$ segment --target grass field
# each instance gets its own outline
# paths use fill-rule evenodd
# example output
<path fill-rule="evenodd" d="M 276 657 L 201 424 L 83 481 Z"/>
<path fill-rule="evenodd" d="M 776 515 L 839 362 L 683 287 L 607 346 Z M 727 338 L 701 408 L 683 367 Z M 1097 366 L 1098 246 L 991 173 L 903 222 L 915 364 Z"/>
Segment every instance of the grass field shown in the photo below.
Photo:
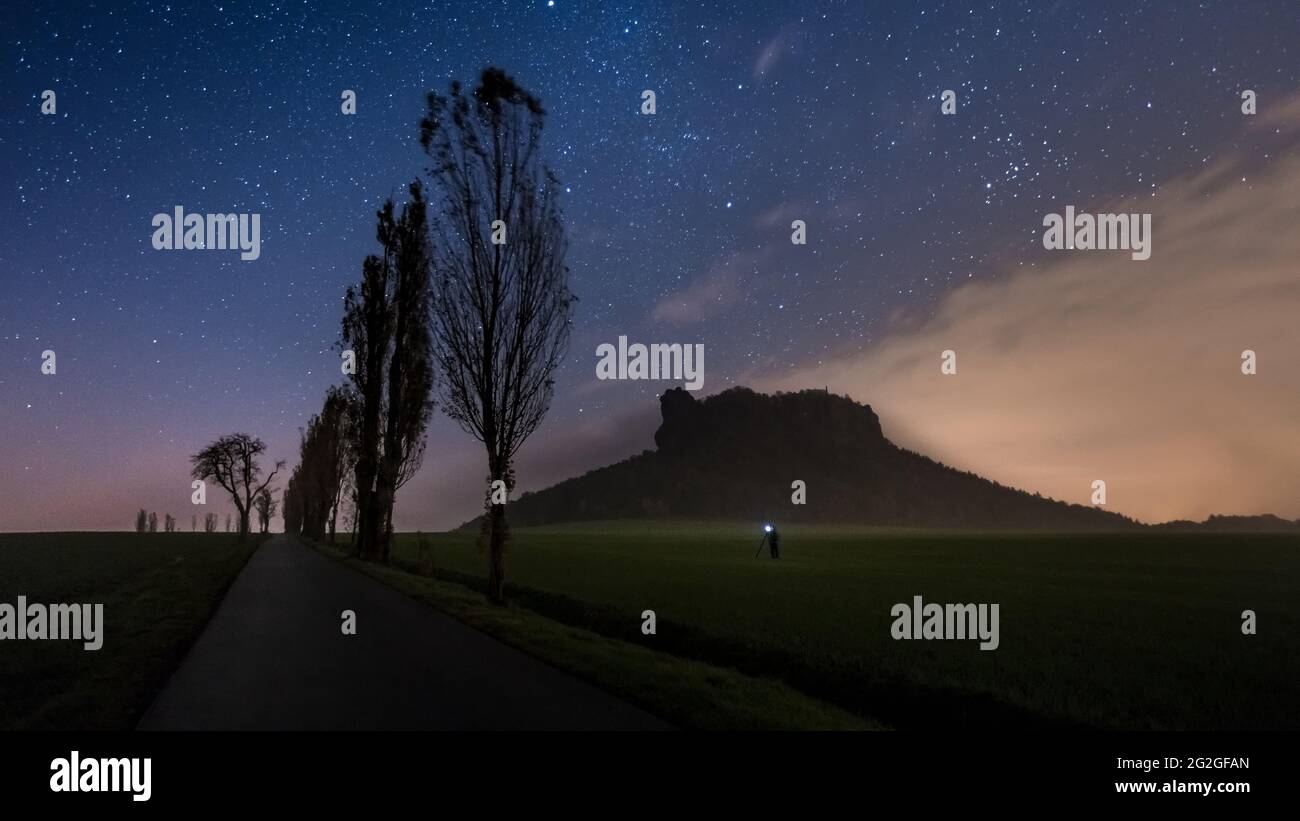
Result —
<path fill-rule="evenodd" d="M 732 525 L 635 522 L 515 529 L 508 562 L 513 596 L 524 606 L 567 623 L 665 651 L 783 680 L 800 690 L 894 727 L 1300 728 L 1300 538 L 1267 534 L 1002 535 L 848 528 L 783 528 L 783 559 L 753 559 L 759 536 L 753 523 Z M 937 603 L 999 603 L 1000 649 L 982 652 L 974 641 L 893 641 L 889 608 L 916 595 Z M 470 531 L 428 535 L 435 576 L 480 585 L 487 564 Z M 420 562 L 415 534 L 401 534 L 394 556 L 400 566 L 415 569 Z M 658 614 L 657 636 L 640 635 L 640 613 L 649 608 Z M 1258 635 L 1242 635 L 1240 613 L 1249 608 L 1258 616 Z"/>
<path fill-rule="evenodd" d="M 240 546 L 232 534 L 49 533 L 45 534 L 0 534 L 0 601 L 13 605 L 20 594 L 30 602 L 104 603 L 103 648 L 87 652 L 78 641 L 3 641 L 0 650 L 0 729 L 131 729 L 174 670 L 254 548 L 254 539 Z"/>

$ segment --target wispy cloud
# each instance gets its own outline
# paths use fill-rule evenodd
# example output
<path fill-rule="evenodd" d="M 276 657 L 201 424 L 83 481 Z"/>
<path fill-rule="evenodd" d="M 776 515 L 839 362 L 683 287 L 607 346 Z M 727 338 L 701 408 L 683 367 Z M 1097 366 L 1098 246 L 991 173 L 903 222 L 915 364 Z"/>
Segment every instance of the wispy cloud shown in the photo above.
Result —
<path fill-rule="evenodd" d="M 798 39 L 798 31 L 795 26 L 786 25 L 776 35 L 763 44 L 756 58 L 751 74 L 752 80 L 759 81 L 773 71 L 784 55 L 792 51 Z"/>
<path fill-rule="evenodd" d="M 699 322 L 717 315 L 738 302 L 743 292 L 741 285 L 742 278 L 754 275 L 757 267 L 767 255 L 766 251 L 735 253 L 714 261 L 705 273 L 684 288 L 666 296 L 657 303 L 651 314 L 652 321 L 674 324 L 686 324 Z"/>

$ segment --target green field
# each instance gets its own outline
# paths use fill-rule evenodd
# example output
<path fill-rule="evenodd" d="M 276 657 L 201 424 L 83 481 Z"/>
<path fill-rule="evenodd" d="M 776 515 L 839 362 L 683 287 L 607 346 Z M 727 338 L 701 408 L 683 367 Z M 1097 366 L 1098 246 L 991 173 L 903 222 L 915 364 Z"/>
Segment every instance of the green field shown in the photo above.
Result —
<path fill-rule="evenodd" d="M 29 602 L 104 603 L 104 647 L 91 653 L 74 641 L 0 641 L 0 729 L 132 729 L 201 631 L 227 588 L 252 553 L 256 540 L 240 545 L 233 534 L 48 533 L 44 534 L 0 534 L 0 601 L 15 605 L 17 596 L 24 595 Z"/>
<path fill-rule="evenodd" d="M 782 560 L 753 559 L 759 535 L 753 523 L 735 525 L 631 522 L 516 529 L 508 562 L 514 600 L 545 615 L 607 635 L 785 681 L 797 688 L 894 727 L 1300 728 L 1300 539 L 1292 535 L 1166 534 L 1010 535 L 822 527 L 783 527 Z M 916 595 L 937 603 L 997 603 L 1000 607 L 1000 648 L 982 652 L 974 641 L 895 641 L 890 634 L 890 607 Z M 487 565 L 471 531 L 426 535 L 435 576 L 480 585 Z M 421 566 L 415 534 L 400 535 L 394 561 L 411 570 Z M 639 614 L 649 608 L 658 614 L 658 635 L 642 637 Z M 1249 608 L 1258 616 L 1258 635 L 1242 635 L 1240 613 Z"/>

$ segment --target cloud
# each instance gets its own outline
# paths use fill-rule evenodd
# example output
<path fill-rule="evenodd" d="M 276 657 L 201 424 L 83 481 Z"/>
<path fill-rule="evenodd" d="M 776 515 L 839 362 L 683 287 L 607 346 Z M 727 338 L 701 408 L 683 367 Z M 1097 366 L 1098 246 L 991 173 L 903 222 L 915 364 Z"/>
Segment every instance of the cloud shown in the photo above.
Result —
<path fill-rule="evenodd" d="M 764 76 L 773 68 L 787 48 L 788 30 L 783 30 L 766 43 L 760 51 L 754 65 L 752 72 L 752 78 L 757 80 Z"/>
<path fill-rule="evenodd" d="M 1255 155 L 1243 153 L 1166 184 L 1157 195 L 1104 204 L 1073 203 L 1088 212 L 1152 212 L 1154 252 L 1148 261 L 1133 261 L 1127 252 L 1029 252 L 1039 265 L 963 286 L 944 298 L 929 318 L 898 328 L 865 351 L 763 382 L 759 387 L 791 389 L 825 385 L 873 405 L 891 439 L 959 467 L 1064 500 L 1087 504 L 1093 479 L 1107 480 L 1109 508 L 1149 521 L 1203 517 L 1212 513 L 1272 513 L 1300 518 L 1300 232 L 1300 158 L 1280 151 L 1263 168 Z M 1279 135 L 1300 133 L 1300 99 L 1282 102 L 1247 128 Z M 946 349 L 957 351 L 958 374 L 940 375 L 940 354 Z M 1258 375 L 1241 374 L 1241 355 L 1246 348 L 1258 353 Z"/>
<path fill-rule="evenodd" d="M 752 276 L 754 269 L 767 255 L 766 251 L 754 252 L 738 252 L 714 261 L 706 272 L 685 288 L 663 298 L 652 311 L 650 320 L 678 325 L 699 322 L 712 317 L 738 302 L 742 294 L 740 279 L 742 275 Z"/>
<path fill-rule="evenodd" d="M 799 49 L 805 40 L 805 31 L 798 23 L 789 23 L 782 26 L 778 32 L 761 46 L 751 71 L 751 79 L 761 85 L 787 55 L 797 55 Z"/>
<path fill-rule="evenodd" d="M 815 210 L 804 201 L 784 201 L 756 215 L 754 222 L 757 227 L 764 230 L 769 230 L 779 226 L 789 225 L 793 219 L 801 218 L 807 221 L 812 215 Z"/>

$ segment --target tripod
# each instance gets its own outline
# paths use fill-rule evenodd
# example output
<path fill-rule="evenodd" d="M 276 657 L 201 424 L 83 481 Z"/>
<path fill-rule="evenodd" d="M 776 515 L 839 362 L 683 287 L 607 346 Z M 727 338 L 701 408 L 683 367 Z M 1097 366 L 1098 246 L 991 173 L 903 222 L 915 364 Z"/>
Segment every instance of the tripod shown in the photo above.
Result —
<path fill-rule="evenodd" d="M 763 547 L 766 543 L 770 534 L 765 532 L 759 543 L 755 554 L 753 558 L 757 559 L 761 553 Z"/>

